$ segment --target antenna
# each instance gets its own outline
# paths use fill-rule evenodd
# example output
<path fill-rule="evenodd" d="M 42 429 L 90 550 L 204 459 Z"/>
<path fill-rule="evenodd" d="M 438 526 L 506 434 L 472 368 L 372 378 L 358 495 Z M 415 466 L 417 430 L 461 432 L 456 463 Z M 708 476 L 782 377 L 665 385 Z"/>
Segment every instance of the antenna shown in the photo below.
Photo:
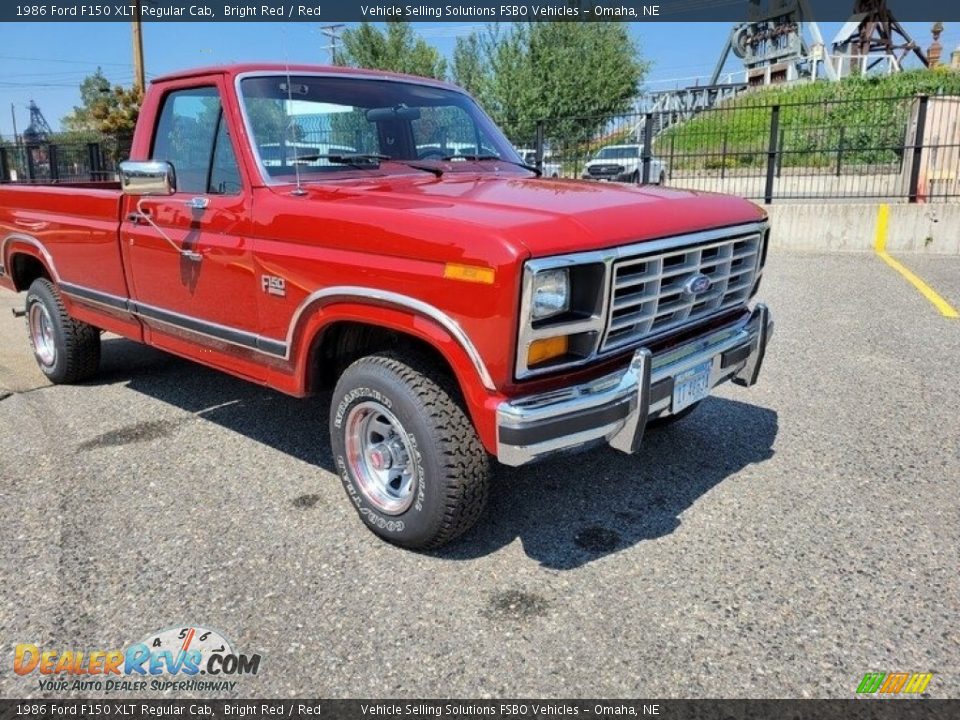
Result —
<path fill-rule="evenodd" d="M 286 26 L 282 27 L 282 42 L 284 54 L 286 74 L 286 85 L 288 104 L 284 114 L 287 122 L 284 132 L 286 136 L 292 125 L 292 116 L 288 114 L 292 101 L 292 86 L 287 48 Z M 294 153 L 294 164 L 296 183 L 296 189 L 291 193 L 296 196 L 302 196 L 307 194 L 303 188 L 301 182 L 298 151 L 295 141 L 293 145 Z M 286 140 L 282 138 L 281 148 L 285 146 Z"/>

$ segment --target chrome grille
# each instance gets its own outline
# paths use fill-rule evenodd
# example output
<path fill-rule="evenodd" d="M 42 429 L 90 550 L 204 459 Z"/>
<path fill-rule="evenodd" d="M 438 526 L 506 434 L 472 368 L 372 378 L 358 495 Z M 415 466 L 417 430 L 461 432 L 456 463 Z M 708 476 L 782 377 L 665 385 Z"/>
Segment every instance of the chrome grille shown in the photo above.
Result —
<path fill-rule="evenodd" d="M 600 348 L 601 352 L 625 346 L 648 336 L 657 335 L 703 319 L 746 302 L 757 277 L 759 255 L 762 245 L 761 233 L 751 233 L 695 245 L 682 246 L 664 251 L 633 255 L 616 261 L 613 268 L 613 285 L 604 337 Z M 698 295 L 684 293 L 684 285 L 699 273 L 711 279 L 711 288 Z"/>

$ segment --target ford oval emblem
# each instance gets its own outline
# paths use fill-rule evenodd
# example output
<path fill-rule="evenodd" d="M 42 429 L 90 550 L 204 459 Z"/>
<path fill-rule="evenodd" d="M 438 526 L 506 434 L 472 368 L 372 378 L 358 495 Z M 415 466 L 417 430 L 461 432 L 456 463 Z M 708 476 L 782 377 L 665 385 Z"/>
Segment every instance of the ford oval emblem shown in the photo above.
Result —
<path fill-rule="evenodd" d="M 712 286 L 712 282 L 710 278 L 704 274 L 698 273 L 690 278 L 684 283 L 683 290 L 686 295 L 691 296 L 695 296 L 703 293 L 709 290 Z"/>

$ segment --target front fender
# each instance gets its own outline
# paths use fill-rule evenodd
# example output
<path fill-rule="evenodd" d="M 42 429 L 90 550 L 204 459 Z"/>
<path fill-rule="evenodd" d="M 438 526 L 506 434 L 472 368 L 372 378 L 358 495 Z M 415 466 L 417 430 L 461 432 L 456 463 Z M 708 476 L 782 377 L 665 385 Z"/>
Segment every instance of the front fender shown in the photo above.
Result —
<path fill-rule="evenodd" d="M 410 298 L 362 288 L 363 294 L 349 288 L 329 288 L 303 304 L 295 316 L 288 339 L 293 375 L 297 383 L 294 393 L 302 396 L 307 393 L 312 348 L 317 338 L 336 322 L 364 323 L 413 337 L 427 343 L 441 354 L 453 371 L 480 439 L 488 450 L 496 451 L 496 427 L 492 399 L 499 397 L 485 364 L 472 342 L 454 320 L 432 306 Z"/>

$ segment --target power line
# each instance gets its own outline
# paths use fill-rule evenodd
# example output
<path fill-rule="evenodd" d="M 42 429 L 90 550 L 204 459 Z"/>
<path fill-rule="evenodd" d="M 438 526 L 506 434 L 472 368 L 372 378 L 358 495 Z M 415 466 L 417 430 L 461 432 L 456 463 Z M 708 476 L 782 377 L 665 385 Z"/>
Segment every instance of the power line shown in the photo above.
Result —
<path fill-rule="evenodd" d="M 15 88 L 19 87 L 32 88 L 76 88 L 80 86 L 76 83 L 32 83 L 28 82 L 24 83 L 5 81 L 0 81 L 0 87 L 7 88 Z"/>
<path fill-rule="evenodd" d="M 425 38 L 430 37 L 442 38 L 447 37 L 459 37 L 469 35 L 486 28 L 486 25 L 478 24 L 448 27 L 431 27 L 423 29 L 414 28 L 418 35 Z"/>
<path fill-rule="evenodd" d="M 110 63 L 94 61 L 70 60 L 59 59 L 0 55 L 0 59 L 11 60 L 16 60 L 36 62 L 60 63 L 67 64 L 101 66 L 106 67 L 108 66 L 130 68 L 132 63 Z"/>

